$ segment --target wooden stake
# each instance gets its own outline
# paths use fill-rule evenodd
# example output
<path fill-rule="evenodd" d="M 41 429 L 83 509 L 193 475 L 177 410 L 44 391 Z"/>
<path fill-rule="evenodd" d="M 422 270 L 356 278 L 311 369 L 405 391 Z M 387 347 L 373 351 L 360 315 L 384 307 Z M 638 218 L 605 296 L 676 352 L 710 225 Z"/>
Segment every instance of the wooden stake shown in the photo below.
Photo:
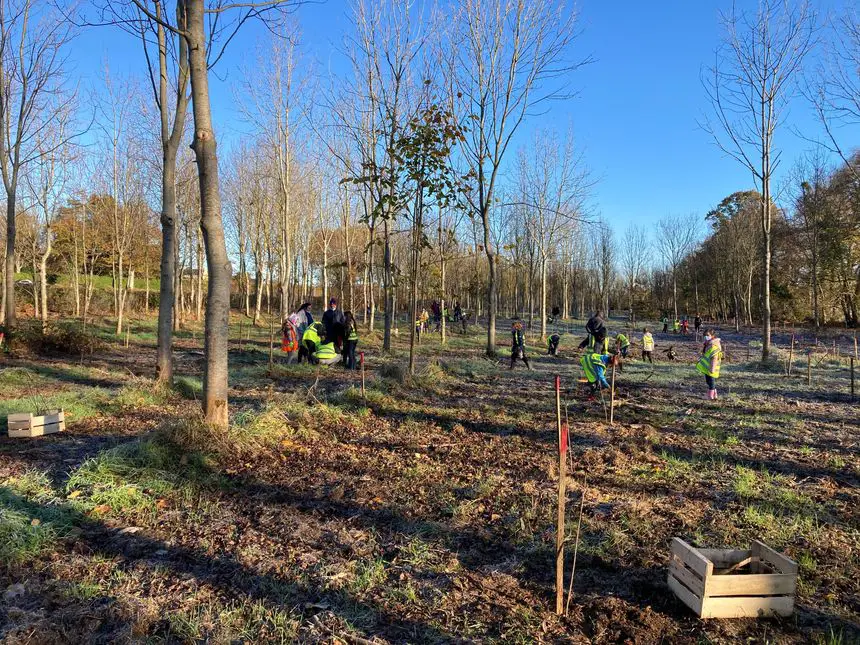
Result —
<path fill-rule="evenodd" d="M 795 343 L 795 337 L 792 333 L 791 341 L 789 357 L 787 371 L 788 376 L 791 377 L 792 368 L 793 354 Z"/>
<path fill-rule="evenodd" d="M 125 343 L 125 347 L 128 348 L 129 346 L 129 333 L 130 327 L 128 323 L 126 324 Z"/>
<path fill-rule="evenodd" d="M 274 319 L 270 317 L 270 336 L 269 359 L 269 366 L 272 366 L 273 362 L 273 356 L 274 334 Z"/>
<path fill-rule="evenodd" d="M 855 360 L 860 358 L 860 356 L 858 356 L 858 344 L 856 332 L 855 332 L 853 340 L 854 344 L 854 354 Z"/>
<path fill-rule="evenodd" d="M 810 349 L 807 353 L 807 385 L 811 385 L 811 351 Z"/>
<path fill-rule="evenodd" d="M 850 388 L 852 401 L 854 399 L 855 393 L 855 373 L 854 366 L 855 360 L 853 356 L 850 359 Z"/>
<path fill-rule="evenodd" d="M 365 374 L 364 352 L 360 352 L 361 381 L 361 393 L 366 406 Z"/>
<path fill-rule="evenodd" d="M 240 318 L 239 341 L 239 351 L 241 352 L 243 349 L 243 326 L 244 320 Z"/>
<path fill-rule="evenodd" d="M 610 402 L 609 421 L 610 425 L 614 425 L 614 416 L 615 384 L 616 366 L 614 361 L 612 366 L 611 381 Z"/>
<path fill-rule="evenodd" d="M 564 592 L 563 580 L 564 572 L 565 509 L 566 493 L 566 467 L 567 435 L 562 426 L 560 394 L 560 376 L 556 375 L 555 380 L 559 450 L 559 470 L 556 547 L 556 615 L 562 615 L 564 610 L 563 598 Z"/>
<path fill-rule="evenodd" d="M 565 606 L 565 615 L 567 615 L 569 611 L 569 606 L 572 598 L 572 594 L 574 578 L 578 552 L 578 548 L 580 537 L 581 524 L 584 506 L 584 499 L 587 482 L 587 478 L 584 478 L 583 483 L 583 489 L 581 493 L 580 502 L 579 515 L 574 548 L 574 554 L 568 589 L 567 600 Z"/>

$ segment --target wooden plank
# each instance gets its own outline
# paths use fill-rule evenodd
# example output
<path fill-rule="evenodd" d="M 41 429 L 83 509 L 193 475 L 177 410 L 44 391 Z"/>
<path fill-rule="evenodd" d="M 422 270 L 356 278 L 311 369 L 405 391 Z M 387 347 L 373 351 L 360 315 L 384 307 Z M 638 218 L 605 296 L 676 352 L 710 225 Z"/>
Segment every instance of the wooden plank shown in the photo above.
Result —
<path fill-rule="evenodd" d="M 715 568 L 727 568 L 751 556 L 751 550 L 723 549 L 710 549 L 702 548 L 697 550 L 703 557 L 712 562 Z"/>
<path fill-rule="evenodd" d="M 34 414 L 30 413 L 15 413 L 13 414 L 9 414 L 7 418 L 7 423 L 20 422 L 27 422 L 29 423 Z"/>
<path fill-rule="evenodd" d="M 793 595 L 796 587 L 796 576 L 792 574 L 752 574 L 748 575 L 738 575 L 714 576 L 708 580 L 707 597 L 722 596 L 760 596 Z"/>
<path fill-rule="evenodd" d="M 65 430 L 65 425 L 62 421 L 58 423 L 50 424 L 43 426 L 39 426 L 31 428 L 17 429 L 9 429 L 8 432 L 10 438 L 30 438 L 63 431 Z"/>
<path fill-rule="evenodd" d="M 781 616 L 790 616 L 794 609 L 794 596 L 771 596 L 769 597 L 732 597 L 704 598 L 700 618 L 738 618 L 747 617 L 754 618 L 764 615 L 775 614 Z"/>
<path fill-rule="evenodd" d="M 63 411 L 58 413 L 54 413 L 37 416 L 32 417 L 31 422 L 30 421 L 32 427 L 47 425 L 59 422 L 64 420 L 64 415 Z"/>
<path fill-rule="evenodd" d="M 790 559 L 772 549 L 762 542 L 757 540 L 753 540 L 752 545 L 752 549 L 753 555 L 757 555 L 764 561 L 770 564 L 777 570 L 784 574 L 797 574 L 798 570 L 798 565 Z"/>
<path fill-rule="evenodd" d="M 704 593 L 704 582 L 701 578 L 697 577 L 695 573 L 684 565 L 680 560 L 673 556 L 673 560 L 670 564 L 669 573 L 674 576 L 696 595 L 702 597 Z"/>
<path fill-rule="evenodd" d="M 713 564 L 703 557 L 698 551 L 682 540 L 678 538 L 673 538 L 671 544 L 671 552 L 676 555 L 689 567 L 704 579 L 711 575 L 713 571 Z"/>
<path fill-rule="evenodd" d="M 698 615 L 700 615 L 702 607 L 702 600 L 691 592 L 670 573 L 667 578 L 667 582 L 669 586 L 679 599 L 693 611 Z"/>

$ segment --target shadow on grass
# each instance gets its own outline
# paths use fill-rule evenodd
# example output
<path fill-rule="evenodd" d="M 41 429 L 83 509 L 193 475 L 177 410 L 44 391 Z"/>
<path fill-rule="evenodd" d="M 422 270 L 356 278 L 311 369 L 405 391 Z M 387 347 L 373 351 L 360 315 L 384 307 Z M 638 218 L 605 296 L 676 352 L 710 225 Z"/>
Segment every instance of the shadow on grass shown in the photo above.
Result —
<path fill-rule="evenodd" d="M 258 571 L 243 564 L 231 553 L 210 554 L 200 549 L 172 545 L 164 541 L 139 534 L 123 534 L 67 505 L 49 507 L 27 500 L 4 487 L 0 487 L 0 499 L 8 509 L 30 518 L 38 518 L 62 523 L 58 527 L 63 533 L 74 526 L 80 533 L 72 539 L 76 550 L 83 550 L 90 556 L 121 558 L 121 567 L 143 566 L 151 571 L 157 568 L 180 577 L 192 576 L 200 586 L 204 584 L 214 588 L 224 601 L 264 600 L 278 606 L 298 609 L 305 619 L 327 608 L 367 634 L 380 635 L 398 642 L 437 642 L 450 640 L 453 636 L 423 622 L 402 618 L 373 601 L 361 599 L 344 590 L 329 590 L 320 585 Z M 107 634 L 130 634 L 131 626 L 99 620 L 97 629 L 88 633 L 87 639 Z M 93 623 L 92 618 L 106 607 L 102 602 L 87 601 L 80 617 L 84 624 L 68 626 L 74 631 Z M 172 637 L 168 622 L 162 619 L 151 636 Z"/>

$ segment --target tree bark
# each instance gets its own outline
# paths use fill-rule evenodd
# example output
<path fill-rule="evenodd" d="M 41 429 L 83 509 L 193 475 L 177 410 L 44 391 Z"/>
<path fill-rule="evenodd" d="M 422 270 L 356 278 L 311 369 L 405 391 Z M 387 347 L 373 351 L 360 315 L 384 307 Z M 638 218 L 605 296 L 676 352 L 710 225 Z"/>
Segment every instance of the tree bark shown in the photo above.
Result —
<path fill-rule="evenodd" d="M 16 324 L 15 285 L 15 255 L 16 233 L 16 192 L 14 188 L 7 190 L 6 243 L 5 272 L 5 327 L 14 328 Z"/>
<path fill-rule="evenodd" d="M 212 125 L 209 95 L 204 4 L 203 0 L 180 0 L 180 6 L 186 9 L 188 41 L 188 53 L 195 132 L 192 146 L 197 164 L 201 206 L 201 225 L 206 251 L 208 278 L 204 343 L 205 360 L 203 386 L 203 405 L 206 422 L 224 429 L 228 424 L 228 328 L 231 267 L 226 247 L 221 210 L 216 136 Z"/>
<path fill-rule="evenodd" d="M 545 254 L 541 259 L 541 309 L 540 313 L 541 319 L 541 340 L 546 341 L 547 325 L 547 307 L 546 303 L 547 299 L 547 267 L 548 259 Z"/>

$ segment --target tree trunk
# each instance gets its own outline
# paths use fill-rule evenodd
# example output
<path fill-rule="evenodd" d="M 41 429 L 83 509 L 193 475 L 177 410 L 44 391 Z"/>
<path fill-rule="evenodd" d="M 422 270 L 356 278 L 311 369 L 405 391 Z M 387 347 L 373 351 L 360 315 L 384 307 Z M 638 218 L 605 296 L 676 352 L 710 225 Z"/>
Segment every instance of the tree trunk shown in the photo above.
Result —
<path fill-rule="evenodd" d="M 543 255 L 541 259 L 541 309 L 540 313 L 541 319 L 541 341 L 546 341 L 547 325 L 547 306 L 546 302 L 547 298 L 547 267 L 548 259 L 546 255 Z"/>
<path fill-rule="evenodd" d="M 196 293 L 196 305 L 195 320 L 200 320 L 202 312 L 203 299 L 202 292 L 203 283 L 202 260 L 202 247 L 200 241 L 199 231 L 196 237 L 197 242 L 196 246 L 197 256 L 197 271 L 196 280 L 197 284 Z M 229 297 L 229 285 L 228 287 L 228 299 Z"/>
<path fill-rule="evenodd" d="M 231 269 L 224 234 L 219 189 L 217 144 L 212 124 L 209 95 L 204 6 L 204 0 L 179 0 L 185 6 L 188 25 L 190 75 L 194 121 L 194 140 L 192 146 L 197 164 L 201 206 L 201 225 L 206 251 L 208 274 L 204 346 L 205 360 L 203 384 L 203 404 L 206 422 L 225 429 L 228 424 L 228 364 L 229 304 Z"/>
<path fill-rule="evenodd" d="M 394 299 L 392 279 L 391 252 L 389 234 L 389 226 L 387 218 L 383 223 L 383 241 L 384 247 L 383 260 L 383 264 L 384 312 L 384 322 L 383 351 L 390 352 L 391 348 L 391 331 L 394 314 L 392 310 L 394 303 Z"/>
<path fill-rule="evenodd" d="M 45 249 L 40 258 L 39 273 L 39 277 L 41 297 L 41 310 L 40 314 L 43 331 L 47 328 L 48 316 L 47 291 L 47 262 L 52 250 L 51 227 L 46 225 L 45 235 L 46 239 L 45 244 Z"/>
<path fill-rule="evenodd" d="M 262 298 L 262 283 L 263 281 L 262 272 L 258 267 L 255 277 L 255 303 L 253 319 L 253 325 L 258 326 L 261 314 Z"/>
<path fill-rule="evenodd" d="M 423 192 L 420 188 L 416 194 L 414 215 L 412 243 L 412 269 L 411 282 L 410 305 L 409 313 L 411 317 L 408 321 L 410 325 L 409 374 L 414 376 L 415 364 L 416 322 L 418 318 L 418 277 L 420 262 L 421 248 L 420 243 L 422 230 Z"/>
<path fill-rule="evenodd" d="M 5 305 L 4 309 L 5 317 L 5 326 L 12 329 L 16 324 L 15 281 L 15 254 L 16 232 L 16 194 L 14 189 L 7 191 L 6 244 L 5 271 Z"/>
<path fill-rule="evenodd" d="M 160 277 L 156 371 L 158 382 L 173 384 L 172 341 L 176 272 L 176 237 L 175 233 L 176 207 L 175 174 L 177 148 L 169 143 L 163 146 L 162 189 L 162 208 L 160 220 L 162 232 L 162 248 L 160 266 Z"/>

